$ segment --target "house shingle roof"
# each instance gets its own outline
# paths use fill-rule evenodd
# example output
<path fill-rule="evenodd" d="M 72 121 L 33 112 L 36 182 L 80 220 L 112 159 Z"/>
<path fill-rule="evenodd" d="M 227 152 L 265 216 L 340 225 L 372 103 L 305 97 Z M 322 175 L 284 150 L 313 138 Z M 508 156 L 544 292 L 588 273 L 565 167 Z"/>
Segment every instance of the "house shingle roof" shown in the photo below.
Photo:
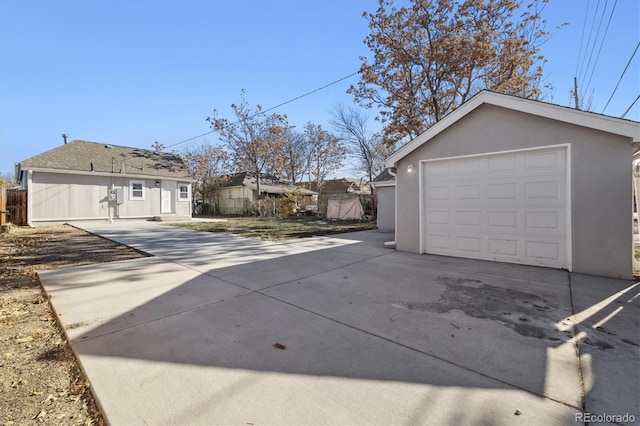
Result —
<path fill-rule="evenodd" d="M 77 140 L 71 142 L 30 158 L 19 163 L 20 169 L 25 170 L 35 168 L 65 171 L 74 171 L 110 173 L 159 177 L 188 178 L 189 174 L 187 169 L 180 156 L 170 153 L 160 153 L 150 150 Z"/>

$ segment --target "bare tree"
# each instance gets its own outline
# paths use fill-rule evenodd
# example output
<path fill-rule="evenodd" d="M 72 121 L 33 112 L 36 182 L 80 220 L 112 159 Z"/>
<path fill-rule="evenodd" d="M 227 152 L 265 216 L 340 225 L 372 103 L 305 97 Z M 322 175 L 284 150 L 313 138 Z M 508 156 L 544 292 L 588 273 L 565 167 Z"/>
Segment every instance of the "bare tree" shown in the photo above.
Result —
<path fill-rule="evenodd" d="M 4 186 L 10 188 L 17 186 L 17 181 L 14 174 L 12 173 L 1 173 L 0 176 L 0 186 Z"/>
<path fill-rule="evenodd" d="M 317 193 L 321 194 L 323 184 L 329 174 L 340 169 L 345 158 L 347 152 L 345 147 L 336 136 L 322 129 L 321 125 L 315 125 L 311 123 L 307 123 L 305 127 L 304 136 L 308 147 L 307 168 L 310 181 L 316 181 Z"/>
<path fill-rule="evenodd" d="M 191 177 L 195 179 L 194 188 L 194 198 L 202 202 L 202 213 L 208 214 L 219 211 L 219 189 L 225 182 L 224 176 L 228 172 L 229 164 L 229 154 L 220 146 L 214 146 L 205 142 L 200 145 L 192 145 L 187 147 L 183 152 L 182 157 L 189 171 Z"/>
<path fill-rule="evenodd" d="M 331 123 L 345 145 L 349 156 L 356 160 L 359 171 L 363 172 L 370 182 L 384 169 L 384 159 L 394 151 L 395 144 L 386 144 L 380 134 L 369 132 L 367 128 L 368 116 L 353 107 L 346 107 L 343 103 L 335 106 L 332 112 L 332 119 Z"/>
<path fill-rule="evenodd" d="M 304 135 L 291 129 L 289 129 L 284 135 L 282 152 L 283 156 L 283 174 L 286 180 L 290 181 L 294 185 L 302 180 L 303 177 L 307 170 L 308 162 L 308 146 L 306 141 Z"/>
<path fill-rule="evenodd" d="M 240 104 L 232 104 L 231 107 L 234 111 L 237 120 L 232 121 L 228 119 L 219 117 L 216 109 L 213 116 L 206 119 L 218 133 L 221 141 L 225 143 L 229 150 L 231 159 L 234 163 L 237 169 L 252 172 L 256 177 L 257 194 L 260 198 L 260 180 L 262 174 L 282 170 L 282 149 L 284 137 L 290 126 L 289 126 L 285 115 L 274 113 L 268 115 L 262 112 L 262 107 L 258 104 L 254 110 L 248 104 L 245 98 L 245 91 L 241 90 L 241 96 L 242 100 Z"/>
<path fill-rule="evenodd" d="M 374 55 L 370 62 L 363 56 L 359 83 L 349 89 L 357 102 L 367 107 L 380 107 L 380 121 L 384 124 L 383 135 L 386 141 L 397 141 L 407 137 L 414 138 L 480 90 L 485 89 L 535 99 L 540 93 L 539 85 L 544 57 L 539 54 L 539 47 L 548 34 L 544 29 L 545 22 L 539 15 L 538 4 L 546 0 L 533 0 L 528 6 L 522 7 L 522 0 L 412 0 L 410 6 L 397 8 L 391 0 L 379 0 L 379 7 L 375 13 L 364 12 L 364 16 L 369 22 L 370 33 L 364 40 Z"/>

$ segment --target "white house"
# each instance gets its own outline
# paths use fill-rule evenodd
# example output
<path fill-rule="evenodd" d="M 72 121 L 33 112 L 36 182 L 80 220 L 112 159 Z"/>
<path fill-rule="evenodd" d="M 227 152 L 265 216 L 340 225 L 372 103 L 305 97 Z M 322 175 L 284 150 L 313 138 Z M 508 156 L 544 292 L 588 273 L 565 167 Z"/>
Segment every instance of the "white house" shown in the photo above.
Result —
<path fill-rule="evenodd" d="M 29 225 L 33 225 L 82 220 L 153 219 L 160 220 L 177 220 L 191 217 L 191 179 L 179 155 L 135 148 L 77 140 L 67 143 L 65 138 L 65 144 L 16 164 L 16 175 L 22 188 L 27 190 L 28 196 L 27 216 Z"/>

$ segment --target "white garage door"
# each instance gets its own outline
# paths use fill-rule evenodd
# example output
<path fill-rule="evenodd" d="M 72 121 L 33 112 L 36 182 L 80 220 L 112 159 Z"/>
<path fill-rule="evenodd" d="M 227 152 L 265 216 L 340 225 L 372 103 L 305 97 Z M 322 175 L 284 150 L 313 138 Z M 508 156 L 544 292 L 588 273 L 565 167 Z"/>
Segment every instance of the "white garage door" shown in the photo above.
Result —
<path fill-rule="evenodd" d="M 560 268 L 568 268 L 567 241 L 567 185 L 566 148 L 552 148 L 431 161 L 423 162 L 423 203 L 422 216 L 423 230 L 422 251 L 428 253 Z"/>

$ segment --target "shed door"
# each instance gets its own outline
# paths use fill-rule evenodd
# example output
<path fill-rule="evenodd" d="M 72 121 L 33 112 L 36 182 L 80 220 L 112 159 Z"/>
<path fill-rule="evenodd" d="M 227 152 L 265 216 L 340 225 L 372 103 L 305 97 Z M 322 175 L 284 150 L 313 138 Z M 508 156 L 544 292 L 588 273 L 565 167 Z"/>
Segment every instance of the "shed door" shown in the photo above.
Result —
<path fill-rule="evenodd" d="M 422 222 L 423 226 L 422 251 L 427 253 L 541 266 L 569 269 L 567 213 L 568 209 L 567 184 L 566 148 L 562 147 L 429 161 L 422 164 L 423 194 Z"/>
<path fill-rule="evenodd" d="M 171 181 L 167 181 L 163 180 L 161 184 L 161 214 L 169 213 L 173 213 L 173 194 L 174 190 L 175 182 Z"/>

